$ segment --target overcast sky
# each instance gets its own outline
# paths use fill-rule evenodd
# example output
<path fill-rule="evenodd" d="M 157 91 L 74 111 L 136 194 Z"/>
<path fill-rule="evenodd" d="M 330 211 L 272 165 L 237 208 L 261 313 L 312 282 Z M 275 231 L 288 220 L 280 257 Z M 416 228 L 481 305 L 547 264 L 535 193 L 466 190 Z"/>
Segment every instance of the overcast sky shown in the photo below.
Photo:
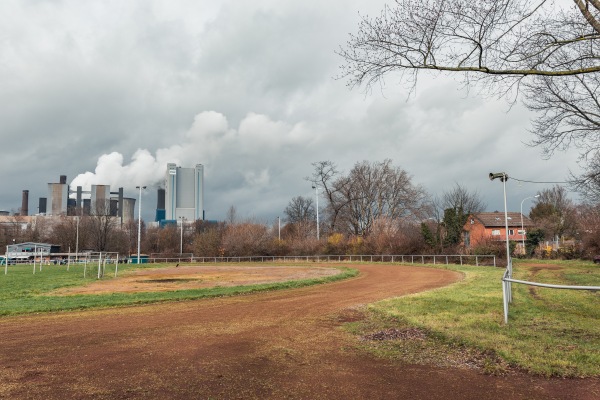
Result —
<path fill-rule="evenodd" d="M 415 184 L 421 184 L 433 195 L 440 195 L 457 183 L 480 194 L 491 211 L 503 209 L 501 183 L 488 181 L 487 173 L 504 171 L 519 179 L 539 181 L 564 181 L 570 170 L 577 171 L 576 154 L 560 154 L 543 161 L 540 149 L 527 147 L 531 114 L 523 108 L 465 93 L 454 79 L 441 77 L 421 79 L 416 92 L 409 96 L 407 88 L 390 76 L 381 90 L 348 89 L 344 80 L 336 80 L 342 60 L 335 52 L 357 28 L 361 14 L 376 16 L 386 2 L 378 0 L 221 0 L 117 0 L 113 1 L 47 0 L 1 0 L 0 9 L 0 127 L 3 148 L 0 158 L 0 209 L 19 211 L 22 189 L 30 190 L 30 214 L 36 213 L 39 197 L 47 197 L 47 182 L 58 182 L 61 173 L 74 185 L 105 184 L 125 188 L 126 195 L 137 198 L 136 184 L 152 186 L 143 198 L 144 218 L 153 218 L 156 201 L 155 186 L 164 180 L 167 161 L 186 167 L 205 165 L 205 206 L 207 219 L 224 219 L 228 208 L 235 205 L 239 216 L 269 222 L 278 217 L 293 196 L 315 196 L 310 184 L 303 179 L 312 173 L 312 161 L 331 160 L 345 173 L 359 160 L 380 161 L 388 158 L 411 174 Z M 551 185 L 508 183 L 509 209 L 518 211 L 522 200 Z"/>

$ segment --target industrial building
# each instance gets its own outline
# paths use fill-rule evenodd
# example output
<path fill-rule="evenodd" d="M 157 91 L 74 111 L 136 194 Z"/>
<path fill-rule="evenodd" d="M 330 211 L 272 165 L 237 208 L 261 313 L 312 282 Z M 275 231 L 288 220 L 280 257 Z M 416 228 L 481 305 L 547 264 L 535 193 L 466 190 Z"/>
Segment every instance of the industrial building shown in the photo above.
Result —
<path fill-rule="evenodd" d="M 174 221 L 181 219 L 189 221 L 204 220 L 204 186 L 203 165 L 198 164 L 193 168 L 186 168 L 180 167 L 173 163 L 168 163 L 167 167 L 165 183 L 164 200 L 165 214 L 164 219 Z M 161 200 L 159 191 L 159 206 Z"/>
<path fill-rule="evenodd" d="M 110 192 L 110 185 L 91 185 L 91 191 L 84 191 L 81 186 L 77 186 L 76 190 L 72 191 L 67 183 L 67 177 L 61 174 L 59 183 L 48 183 L 48 198 L 39 198 L 38 214 L 52 216 L 101 215 L 117 216 L 121 219 L 121 223 L 126 223 L 134 219 L 135 199 L 123 197 L 123 187 L 114 192 Z M 27 199 L 28 197 L 28 191 L 23 191 L 23 204 L 21 208 L 21 215 L 27 215 L 22 211 L 28 209 Z M 75 198 L 71 198 L 70 195 L 75 195 Z"/>
<path fill-rule="evenodd" d="M 69 186 L 66 175 L 60 175 L 59 183 L 47 183 L 48 195 L 39 199 L 36 216 L 45 217 L 91 215 L 117 216 L 123 224 L 136 219 L 136 199 L 124 197 L 124 189 L 119 187 L 117 191 L 111 191 L 110 185 L 91 185 L 90 191 L 84 191 L 81 185 L 72 190 Z M 190 223 L 197 220 L 204 220 L 204 169 L 201 163 L 192 168 L 186 168 L 178 166 L 173 162 L 166 165 L 165 183 L 164 188 L 158 188 L 158 195 L 155 221 L 162 226 L 179 222 Z M 23 217 L 29 217 L 29 190 L 23 190 L 22 201 L 20 212 L 14 214 Z M 10 213 L 6 211 L 0 211 L 0 217 L 8 217 Z M 9 219 L 0 223 L 9 223 Z"/>

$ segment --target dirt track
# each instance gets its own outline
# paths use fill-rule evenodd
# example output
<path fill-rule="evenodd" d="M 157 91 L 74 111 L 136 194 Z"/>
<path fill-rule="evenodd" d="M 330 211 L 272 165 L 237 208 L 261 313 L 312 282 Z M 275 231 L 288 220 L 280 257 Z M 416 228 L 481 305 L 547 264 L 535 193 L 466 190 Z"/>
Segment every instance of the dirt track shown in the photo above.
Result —
<path fill-rule="evenodd" d="M 518 374 L 503 377 L 485 376 L 476 371 L 405 365 L 377 360 L 354 349 L 353 339 L 339 329 L 340 317 L 346 309 L 385 298 L 443 286 L 461 278 L 457 273 L 433 269 L 391 266 L 358 266 L 362 276 L 346 281 L 295 290 L 266 293 L 237 297 L 97 311 L 0 319 L 0 398 L 15 399 L 132 399 L 285 398 L 306 399 L 321 398 L 344 399 L 472 399 L 501 398 L 505 399 L 542 398 L 596 399 L 600 397 L 599 380 L 549 380 Z"/>

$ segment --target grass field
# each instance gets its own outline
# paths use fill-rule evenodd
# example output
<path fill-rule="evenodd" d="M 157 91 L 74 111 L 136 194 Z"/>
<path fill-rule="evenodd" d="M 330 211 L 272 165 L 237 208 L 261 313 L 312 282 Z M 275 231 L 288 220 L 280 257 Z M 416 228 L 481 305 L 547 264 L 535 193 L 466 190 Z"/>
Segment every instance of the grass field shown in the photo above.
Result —
<path fill-rule="evenodd" d="M 170 301 L 177 301 L 213 297 L 229 296 L 255 292 L 295 288 L 339 280 L 357 275 L 358 271 L 348 268 L 342 268 L 342 273 L 333 276 L 322 278 L 297 280 L 285 282 L 254 285 L 156 292 L 122 293 L 58 296 L 49 294 L 54 290 L 67 287 L 81 286 L 97 281 L 97 266 L 88 266 L 84 279 L 84 265 L 71 265 L 68 271 L 65 265 L 45 265 L 40 272 L 39 267 L 33 275 L 33 265 L 10 265 L 8 269 L 8 274 L 4 275 L 4 268 L 0 273 L 0 316 L 94 308 L 101 308 Z M 172 264 L 147 264 L 133 265 L 123 264 L 118 267 L 118 275 L 122 276 L 138 269 L 168 267 Z M 104 280 L 114 277 L 115 265 L 106 266 Z M 242 265 L 236 262 L 236 266 Z"/>
<path fill-rule="evenodd" d="M 600 292 L 549 289 L 513 284 L 513 301 L 510 310 L 508 326 L 503 323 L 501 278 L 504 270 L 499 268 L 464 266 L 438 266 L 431 267 L 452 269 L 466 274 L 464 280 L 449 287 L 396 299 L 388 300 L 369 306 L 370 314 L 365 321 L 351 325 L 348 329 L 363 336 L 369 332 L 416 328 L 427 338 L 411 341 L 394 340 L 368 343 L 365 347 L 381 356 L 406 360 L 445 363 L 447 358 L 462 357 L 465 352 L 475 351 L 488 371 L 502 373 L 506 368 L 515 367 L 546 376 L 585 377 L 600 375 Z M 600 268 L 590 263 L 576 262 L 551 262 L 557 267 L 548 267 L 539 261 L 521 261 L 514 264 L 514 278 L 532 281 L 571 285 L 600 286 Z"/>

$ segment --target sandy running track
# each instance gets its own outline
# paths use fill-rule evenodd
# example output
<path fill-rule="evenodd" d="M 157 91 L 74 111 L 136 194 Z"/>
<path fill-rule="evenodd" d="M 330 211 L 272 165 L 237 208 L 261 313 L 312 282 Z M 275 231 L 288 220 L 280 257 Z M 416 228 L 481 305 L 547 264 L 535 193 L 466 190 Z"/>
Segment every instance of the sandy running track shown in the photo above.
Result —
<path fill-rule="evenodd" d="M 352 348 L 354 339 L 339 329 L 339 317 L 346 309 L 381 299 L 439 287 L 460 279 L 458 273 L 434 269 L 378 265 L 356 267 L 362 272 L 359 277 L 345 281 L 299 289 L 235 297 L 106 310 L 0 319 L 0 398 L 15 399 L 266 399 L 309 399 L 320 398 L 343 399 L 444 399 L 453 398 L 476 399 L 493 398 L 514 399 L 556 398 L 585 399 L 597 398 L 600 388 L 599 380 L 548 380 L 516 374 L 504 377 L 485 376 L 475 371 L 406 365 L 377 360 Z"/>

